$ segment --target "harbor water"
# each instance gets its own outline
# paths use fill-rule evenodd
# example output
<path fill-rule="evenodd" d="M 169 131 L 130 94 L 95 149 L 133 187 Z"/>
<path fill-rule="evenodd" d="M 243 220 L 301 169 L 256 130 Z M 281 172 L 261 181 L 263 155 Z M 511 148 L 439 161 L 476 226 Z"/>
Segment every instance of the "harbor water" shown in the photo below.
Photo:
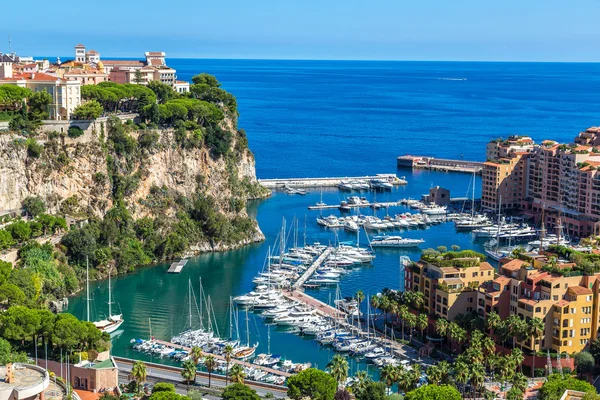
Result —
<path fill-rule="evenodd" d="M 269 199 L 253 202 L 249 206 L 249 213 L 256 217 L 267 239 L 263 242 L 232 251 L 206 254 L 190 259 L 180 274 L 167 274 L 170 262 L 142 268 L 130 274 L 113 278 L 113 300 L 123 312 L 125 321 L 113 339 L 113 354 L 120 356 L 157 361 L 157 358 L 134 351 L 129 343 L 132 338 L 150 338 L 151 333 L 155 338 L 167 340 L 189 326 L 189 308 L 188 285 L 190 281 L 198 298 L 200 279 L 206 296 L 210 296 L 221 337 L 229 337 L 229 297 L 246 293 L 253 289 L 252 279 L 262 270 L 268 250 L 281 229 L 282 218 L 286 218 L 288 230 L 294 217 L 299 219 L 298 244 L 304 244 L 304 219 L 306 214 L 306 242 L 335 243 L 337 234 L 340 241 L 356 241 L 356 234 L 350 234 L 341 229 L 332 230 L 318 226 L 315 219 L 322 211 L 306 209 L 322 199 L 320 191 L 314 190 L 305 196 L 293 195 L 277 192 Z M 355 268 L 340 279 L 340 288 L 342 296 L 352 296 L 360 289 L 367 295 L 376 294 L 386 287 L 394 289 L 403 288 L 398 259 L 402 254 L 418 260 L 420 250 L 415 249 L 376 249 L 377 256 L 371 265 Z M 267 329 L 271 329 L 270 351 L 297 362 L 309 362 L 323 369 L 333 355 L 333 348 L 320 346 L 316 341 L 283 331 L 274 326 L 267 328 L 260 316 L 249 313 L 250 344 L 259 343 L 258 353 L 266 353 L 269 346 Z M 408 198 L 418 198 L 437 182 L 442 183 L 458 196 L 466 196 L 472 181 L 472 175 L 427 171 L 416 171 L 407 175 L 408 185 L 397 187 L 390 192 L 361 193 L 370 200 L 391 201 Z M 405 237 L 425 239 L 420 248 L 457 245 L 464 249 L 472 248 L 482 250 L 481 245 L 473 242 L 469 233 L 456 233 L 452 222 L 421 229 L 411 229 L 398 232 Z M 91 282 L 92 314 L 97 320 L 107 314 L 108 282 Z M 81 293 L 70 300 L 69 311 L 81 318 L 85 317 L 85 294 Z M 330 189 L 322 193 L 323 201 L 328 204 L 336 204 L 352 193 Z M 325 302 L 335 299 L 335 286 L 307 291 L 307 293 Z M 241 340 L 246 341 L 246 315 L 240 311 L 238 327 Z M 389 208 L 389 215 L 405 212 L 419 212 L 404 206 Z M 353 370 L 367 367 L 350 359 Z M 324 210 L 323 215 L 340 215 L 339 210 Z M 368 246 L 364 231 L 360 235 L 361 246 Z M 292 230 L 287 244 L 292 246 L 295 236 Z M 374 211 L 366 207 L 360 212 L 372 215 Z M 193 311 L 193 324 L 198 324 L 197 312 Z M 386 210 L 377 210 L 377 216 L 384 217 Z M 168 363 L 167 359 L 159 360 Z"/>

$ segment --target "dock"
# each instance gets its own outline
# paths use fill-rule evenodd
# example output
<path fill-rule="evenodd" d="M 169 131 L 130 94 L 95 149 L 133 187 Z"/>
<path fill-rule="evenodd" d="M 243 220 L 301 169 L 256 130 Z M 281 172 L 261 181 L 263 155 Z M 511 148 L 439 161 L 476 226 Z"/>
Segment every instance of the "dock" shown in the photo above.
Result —
<path fill-rule="evenodd" d="M 233 358 L 231 358 L 230 364 L 238 364 L 245 367 L 251 367 L 260 369 L 268 373 L 281 376 L 287 377 L 291 376 L 291 374 L 275 369 L 257 365 L 244 361 Z M 183 350 L 189 353 L 191 352 L 191 348 L 166 341 L 154 339 L 154 343 L 160 344 L 175 349 Z M 224 357 L 220 355 L 204 352 L 203 351 L 203 356 L 212 355 L 215 359 L 225 361 Z"/>
<path fill-rule="evenodd" d="M 397 158 L 397 166 L 400 168 L 423 169 L 438 171 L 471 173 L 481 174 L 484 163 L 482 162 L 462 160 L 443 159 L 425 156 L 404 155 Z"/>
<path fill-rule="evenodd" d="M 171 264 L 169 269 L 168 269 L 167 273 L 171 273 L 176 274 L 180 273 L 189 260 L 185 258 L 177 262 L 175 262 Z"/>
<path fill-rule="evenodd" d="M 378 174 L 371 176 L 339 177 L 309 178 L 296 178 L 274 179 L 259 179 L 258 182 L 263 186 L 269 189 L 300 188 L 336 187 L 343 181 L 357 181 L 365 183 L 375 179 L 384 179 L 394 185 L 406 185 L 407 183 L 406 179 L 399 178 L 394 174 Z"/>
<path fill-rule="evenodd" d="M 344 204 L 344 207 L 357 208 L 368 208 L 366 207 L 375 208 L 385 208 L 397 206 L 401 205 L 401 202 L 365 202 L 367 203 L 353 204 Z M 308 206 L 308 210 L 317 210 L 334 209 L 338 209 L 342 207 L 342 204 L 338 204 L 336 205 L 316 205 Z"/>
<path fill-rule="evenodd" d="M 294 284 L 293 287 L 297 289 L 301 287 L 315 272 L 320 265 L 327 259 L 333 250 L 333 247 L 328 247 L 310 266 Z"/>

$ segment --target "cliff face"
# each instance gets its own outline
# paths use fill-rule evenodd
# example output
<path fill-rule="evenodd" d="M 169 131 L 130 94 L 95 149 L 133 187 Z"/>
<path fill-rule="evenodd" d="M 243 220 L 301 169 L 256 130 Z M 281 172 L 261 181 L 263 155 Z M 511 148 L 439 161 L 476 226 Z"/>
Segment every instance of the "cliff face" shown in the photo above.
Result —
<path fill-rule="evenodd" d="M 114 205 L 116 185 L 114 175 L 120 175 L 119 187 L 123 188 L 123 200 L 133 219 L 144 217 L 171 218 L 177 213 L 176 199 L 192 199 L 200 193 L 214 200 L 215 208 L 228 219 L 247 216 L 245 205 L 246 199 L 266 196 L 256 181 L 253 154 L 243 145 L 239 145 L 240 137 L 234 135 L 227 156 L 214 154 L 208 145 L 183 146 L 174 129 L 148 130 L 129 130 L 127 134 L 140 145 L 134 157 L 117 153 L 111 142 L 105 138 L 104 126 L 101 132 L 92 132 L 75 139 L 55 134 L 43 135 L 36 138 L 37 144 L 44 146 L 38 157 L 31 150 L 32 140 L 11 134 L 0 134 L 0 210 L 20 210 L 23 199 L 30 196 L 40 197 L 46 204 L 49 213 L 77 216 L 94 216 L 101 219 Z M 222 250 L 265 239 L 254 221 L 254 232 L 249 232 L 247 237 L 236 243 L 215 243 L 206 240 L 189 244 L 192 251 Z M 141 146 L 142 141 L 151 137 L 151 145 Z M 235 199 L 237 207 L 230 206 Z"/>

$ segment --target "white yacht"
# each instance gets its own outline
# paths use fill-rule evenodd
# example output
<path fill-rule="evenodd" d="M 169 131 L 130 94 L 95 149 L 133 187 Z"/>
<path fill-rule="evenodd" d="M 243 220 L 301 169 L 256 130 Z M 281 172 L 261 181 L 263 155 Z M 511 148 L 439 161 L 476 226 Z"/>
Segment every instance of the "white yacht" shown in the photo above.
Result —
<path fill-rule="evenodd" d="M 424 207 L 420 209 L 420 210 L 422 214 L 431 215 L 445 215 L 447 212 L 447 208 L 444 206 L 427 206 L 429 207 Z"/>
<path fill-rule="evenodd" d="M 415 239 L 405 238 L 398 236 L 375 236 L 371 242 L 371 246 L 376 247 L 404 248 L 417 247 L 421 244 L 424 243 L 424 239 Z"/>

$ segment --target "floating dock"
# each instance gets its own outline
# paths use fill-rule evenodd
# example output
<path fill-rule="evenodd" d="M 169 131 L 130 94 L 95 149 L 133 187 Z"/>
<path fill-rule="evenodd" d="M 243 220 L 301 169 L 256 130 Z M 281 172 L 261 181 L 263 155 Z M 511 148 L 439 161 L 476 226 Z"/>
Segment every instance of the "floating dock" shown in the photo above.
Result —
<path fill-rule="evenodd" d="M 397 166 L 400 168 L 423 169 L 448 172 L 460 172 L 481 174 L 484 163 L 482 162 L 462 160 L 443 159 L 424 156 L 419 156 L 405 155 L 397 158 Z"/>
<path fill-rule="evenodd" d="M 167 272 L 167 273 L 171 273 L 176 274 L 180 273 L 189 260 L 185 258 L 177 262 L 172 263 L 170 267 Z"/>
<path fill-rule="evenodd" d="M 364 183 L 369 183 L 369 181 L 376 179 L 384 179 L 394 185 L 406 185 L 407 183 L 406 179 L 399 178 L 394 174 L 377 174 L 373 176 L 343 177 L 308 178 L 267 179 L 260 179 L 258 180 L 260 184 L 269 189 L 298 188 L 337 187 L 342 181 L 358 181 Z"/>
<path fill-rule="evenodd" d="M 293 287 L 297 289 L 301 287 L 315 272 L 320 265 L 328 258 L 331 253 L 333 249 L 332 247 L 328 247 L 322 254 L 317 257 L 317 258 L 311 265 L 294 284 Z"/>

